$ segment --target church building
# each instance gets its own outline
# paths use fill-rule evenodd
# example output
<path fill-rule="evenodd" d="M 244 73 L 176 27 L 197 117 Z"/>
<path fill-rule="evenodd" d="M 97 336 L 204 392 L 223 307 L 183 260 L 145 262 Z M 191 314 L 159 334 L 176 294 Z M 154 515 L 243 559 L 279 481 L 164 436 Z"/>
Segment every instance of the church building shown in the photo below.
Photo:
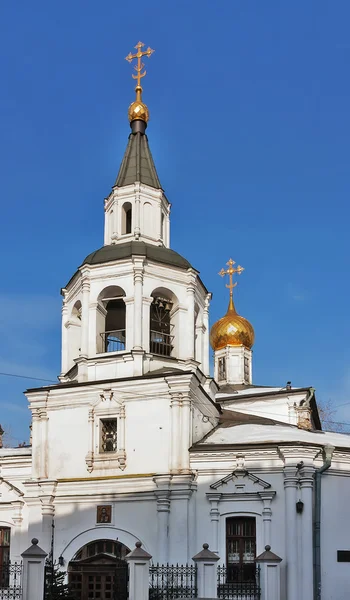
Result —
<path fill-rule="evenodd" d="M 152 55 L 140 42 L 127 60 L 136 60 L 136 98 L 129 108 L 130 133 L 116 179 L 104 204 L 104 244 L 87 256 L 62 289 L 62 360 L 58 383 L 25 391 L 32 417 L 31 446 L 0 449 L 0 562 L 18 561 L 34 536 L 64 572 L 77 600 L 94 599 L 109 600 L 116 563 L 121 564 L 139 540 L 152 557 L 152 563 L 188 565 L 206 542 L 218 556 L 218 598 L 259 599 L 255 560 L 268 547 L 281 561 L 281 598 L 288 600 L 346 600 L 350 583 L 350 523 L 347 512 L 350 495 L 350 436 L 322 431 L 313 387 L 259 386 L 253 377 L 254 326 L 236 311 L 233 292 L 243 268 L 230 259 L 220 274 L 228 280 L 228 312 L 209 328 L 210 294 L 197 267 L 171 248 L 170 203 L 157 172 L 147 136 L 149 111 L 142 97 L 142 57 Z M 239 595 L 239 582 L 250 587 L 249 595 Z M 210 365 L 210 346 L 214 356 L 213 374 Z M 226 583 L 236 587 L 228 593 Z M 233 256 L 243 262 L 245 255 Z"/>

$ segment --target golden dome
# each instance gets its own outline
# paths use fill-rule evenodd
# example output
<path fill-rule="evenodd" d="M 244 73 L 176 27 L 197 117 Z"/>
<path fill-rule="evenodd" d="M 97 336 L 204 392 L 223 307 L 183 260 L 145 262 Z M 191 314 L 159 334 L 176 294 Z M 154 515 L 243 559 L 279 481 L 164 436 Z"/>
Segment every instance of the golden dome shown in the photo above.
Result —
<path fill-rule="evenodd" d="M 137 120 L 141 120 L 147 123 L 149 119 L 149 113 L 148 108 L 146 104 L 142 102 L 142 98 L 141 94 L 142 90 L 141 86 L 137 86 L 135 89 L 136 93 L 136 100 L 129 106 L 128 113 L 128 117 L 130 122 Z"/>
<path fill-rule="evenodd" d="M 255 337 L 253 328 L 249 321 L 237 314 L 236 309 L 235 309 L 232 296 L 230 296 L 230 300 L 228 310 L 225 316 L 220 319 L 212 326 L 210 334 L 210 343 L 214 351 L 219 350 L 227 346 L 244 346 L 249 349 L 253 346 Z"/>

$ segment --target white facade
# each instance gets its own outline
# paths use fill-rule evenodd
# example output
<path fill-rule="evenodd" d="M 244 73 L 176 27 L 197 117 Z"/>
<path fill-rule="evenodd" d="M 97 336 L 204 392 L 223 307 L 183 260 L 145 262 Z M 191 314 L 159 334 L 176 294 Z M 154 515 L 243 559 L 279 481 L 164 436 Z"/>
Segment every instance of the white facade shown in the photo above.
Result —
<path fill-rule="evenodd" d="M 11 557 L 16 560 L 35 536 L 43 549 L 61 558 L 62 568 L 68 570 L 71 562 L 86 545 L 99 540 L 117 541 L 131 550 L 138 539 L 156 562 L 187 563 L 206 541 L 224 564 L 231 561 L 227 538 L 227 519 L 240 517 L 254 520 L 254 550 L 251 560 L 269 545 L 282 558 L 281 571 L 282 598 L 286 600 L 310 600 L 313 592 L 313 506 L 315 499 L 314 473 L 324 465 L 324 447 L 333 447 L 330 468 L 322 475 L 321 500 L 321 570 L 323 599 L 345 600 L 350 581 L 349 566 L 336 560 L 338 550 L 349 550 L 350 524 L 347 515 L 347 498 L 350 493 L 350 437 L 321 432 L 313 389 L 261 388 L 251 386 L 251 351 L 244 348 L 225 348 L 216 356 L 215 380 L 209 376 L 209 294 L 193 267 L 169 249 L 169 205 L 162 190 L 136 182 L 123 188 L 115 186 L 105 204 L 105 247 L 88 257 L 63 290 L 62 331 L 62 367 L 58 385 L 30 390 L 26 393 L 32 415 L 32 447 L 0 450 L 0 527 L 11 528 Z M 225 355 L 228 370 L 225 382 L 232 388 L 219 389 L 218 358 Z M 98 519 L 98 507 L 107 507 L 111 517 Z M 106 331 L 106 324 L 112 321 L 110 305 L 117 327 Z M 302 513 L 295 510 L 297 501 L 303 501 Z M 159 329 L 154 331 L 152 323 L 159 317 Z"/>

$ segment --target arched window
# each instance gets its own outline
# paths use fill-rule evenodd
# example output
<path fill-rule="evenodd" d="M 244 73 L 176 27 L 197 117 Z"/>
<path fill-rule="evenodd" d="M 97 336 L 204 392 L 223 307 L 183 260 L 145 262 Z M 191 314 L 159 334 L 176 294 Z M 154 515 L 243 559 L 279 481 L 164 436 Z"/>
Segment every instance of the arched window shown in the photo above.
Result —
<path fill-rule="evenodd" d="M 174 324 L 172 318 L 172 311 L 174 306 L 175 296 L 168 290 L 160 288 L 152 293 L 153 300 L 150 306 L 150 353 L 157 354 L 164 356 L 172 356 L 174 347 Z"/>
<path fill-rule="evenodd" d="M 68 335 L 68 345 L 67 349 L 69 369 L 74 365 L 74 360 L 78 358 L 81 352 L 82 311 L 81 301 L 77 300 L 74 305 L 72 309 L 70 317 L 68 321 L 67 327 Z"/>
<path fill-rule="evenodd" d="M 98 327 L 97 348 L 97 352 L 113 352 L 125 350 L 126 338 L 126 309 L 124 300 L 125 292 L 119 286 L 111 286 L 102 291 L 99 297 L 97 327 Z"/>
<path fill-rule="evenodd" d="M 122 209 L 122 233 L 123 235 L 132 233 L 132 206 L 130 202 L 127 202 L 123 204 Z"/>

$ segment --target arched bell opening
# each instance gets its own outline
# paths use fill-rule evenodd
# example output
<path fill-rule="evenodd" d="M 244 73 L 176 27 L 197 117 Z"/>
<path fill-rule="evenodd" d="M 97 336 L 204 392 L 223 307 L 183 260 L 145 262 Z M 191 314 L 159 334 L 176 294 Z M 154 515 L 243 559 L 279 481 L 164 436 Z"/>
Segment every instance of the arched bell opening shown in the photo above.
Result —
<path fill-rule="evenodd" d="M 82 305 L 80 300 L 77 300 L 74 305 L 70 314 L 68 321 L 66 325 L 68 332 L 68 345 L 67 349 L 68 355 L 68 363 L 70 369 L 73 365 L 73 361 L 78 358 L 81 352 L 82 319 Z"/>
<path fill-rule="evenodd" d="M 177 331 L 176 324 L 176 320 L 174 317 L 174 312 L 178 305 L 177 297 L 170 290 L 163 288 L 158 288 L 151 293 L 153 300 L 150 306 L 150 353 L 157 354 L 163 356 L 174 356 L 175 344 L 175 339 Z"/>
<path fill-rule="evenodd" d="M 126 307 L 123 299 L 125 296 L 125 291 L 121 288 L 117 286 L 110 286 L 102 291 L 98 297 L 97 328 L 97 352 L 111 352 L 124 351 L 126 346 Z"/>
<path fill-rule="evenodd" d="M 126 555 L 130 552 L 129 548 L 120 542 L 108 539 L 100 539 L 87 544 L 80 549 L 69 563 L 68 568 L 68 584 L 70 591 L 76 600 L 84 600 L 89 598 L 103 600 L 114 600 L 115 597 L 119 600 L 126 600 L 127 596 L 128 564 L 125 560 Z"/>
<path fill-rule="evenodd" d="M 122 227 L 122 235 L 131 234 L 132 230 L 132 206 L 130 202 L 125 202 L 122 207 L 122 221 L 121 219 Z"/>

